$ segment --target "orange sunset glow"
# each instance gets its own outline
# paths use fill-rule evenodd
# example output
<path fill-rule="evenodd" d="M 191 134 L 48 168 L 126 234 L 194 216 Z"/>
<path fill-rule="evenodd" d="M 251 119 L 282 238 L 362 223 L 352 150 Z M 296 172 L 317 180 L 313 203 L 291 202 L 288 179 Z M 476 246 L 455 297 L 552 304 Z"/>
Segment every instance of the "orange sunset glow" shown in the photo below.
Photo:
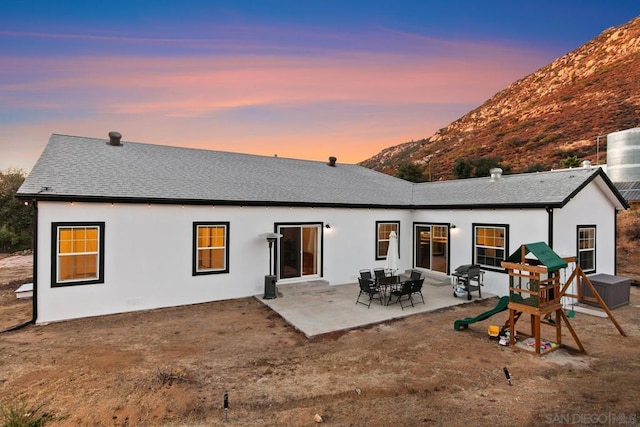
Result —
<path fill-rule="evenodd" d="M 234 11 L 203 7 L 187 21 L 174 21 L 172 15 L 179 11 L 142 2 L 120 7 L 131 8 L 131 17 L 102 5 L 65 11 L 66 5 L 39 17 L 36 6 L 28 12 L 18 6 L 7 11 L 0 27 L 0 170 L 16 167 L 29 171 L 52 133 L 104 138 L 111 129 L 122 133 L 123 140 L 325 161 L 328 156 L 336 156 L 341 162 L 356 163 L 399 143 L 425 138 L 475 108 L 501 89 L 589 39 L 568 33 L 557 40 L 531 30 L 525 20 L 543 17 L 513 10 L 511 19 L 522 19 L 520 26 L 486 12 L 470 25 L 456 27 L 446 6 L 412 6 L 412 12 L 371 3 L 366 13 L 354 6 L 342 6 L 341 19 L 308 9 L 308 14 L 261 17 L 241 8 Z M 602 29 L 593 27 L 594 36 Z"/>

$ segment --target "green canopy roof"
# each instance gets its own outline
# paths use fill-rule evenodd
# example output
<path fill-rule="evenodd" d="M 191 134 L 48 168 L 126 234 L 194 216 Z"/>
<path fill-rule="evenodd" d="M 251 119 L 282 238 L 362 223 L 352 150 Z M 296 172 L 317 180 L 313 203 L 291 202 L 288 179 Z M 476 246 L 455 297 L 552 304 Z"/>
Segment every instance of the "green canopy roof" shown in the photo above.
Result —
<path fill-rule="evenodd" d="M 546 265 L 548 271 L 555 271 L 568 266 L 569 265 L 544 242 L 536 242 L 532 243 L 524 244 L 508 257 L 506 261 L 513 262 L 521 262 L 521 249 L 523 245 L 525 248 L 525 255 L 532 253 L 545 267 Z"/>

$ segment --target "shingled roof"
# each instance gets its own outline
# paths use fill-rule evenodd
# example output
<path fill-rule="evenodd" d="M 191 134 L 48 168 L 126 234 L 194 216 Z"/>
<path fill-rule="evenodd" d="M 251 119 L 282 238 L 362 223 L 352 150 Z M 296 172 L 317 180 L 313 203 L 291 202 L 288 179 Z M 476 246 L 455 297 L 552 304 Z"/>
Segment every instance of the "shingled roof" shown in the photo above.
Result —
<path fill-rule="evenodd" d="M 387 206 L 406 205 L 410 200 L 412 183 L 359 166 L 337 163 L 334 167 L 322 162 L 146 144 L 123 141 L 121 146 L 109 145 L 106 140 L 53 134 L 44 151 L 18 192 L 21 197 L 30 196 L 46 200 L 58 199 L 127 201 L 196 204 L 261 204 L 330 206 L 351 205 L 376 205 Z"/>
<path fill-rule="evenodd" d="M 562 207 L 583 187 L 594 179 L 619 210 L 628 206 L 600 168 L 582 168 L 530 174 L 506 175 L 494 180 L 489 177 L 428 183 L 415 184 L 356 165 L 336 163 L 335 167 L 323 162 L 136 143 L 123 141 L 121 146 L 109 145 L 108 140 L 54 134 L 34 167 L 18 191 L 18 197 L 25 199 L 197 204 L 361 207 L 405 208 L 538 207 Z"/>
<path fill-rule="evenodd" d="M 413 204 L 422 205 L 432 208 L 465 208 L 486 207 L 495 208 L 518 207 L 524 208 L 533 207 L 562 207 L 567 203 L 585 186 L 593 180 L 596 184 L 618 209 L 628 208 L 626 201 L 615 188 L 607 176 L 601 168 L 583 168 L 563 169 L 551 171 L 508 175 L 502 175 L 496 178 L 477 178 L 417 184 L 414 190 Z"/>

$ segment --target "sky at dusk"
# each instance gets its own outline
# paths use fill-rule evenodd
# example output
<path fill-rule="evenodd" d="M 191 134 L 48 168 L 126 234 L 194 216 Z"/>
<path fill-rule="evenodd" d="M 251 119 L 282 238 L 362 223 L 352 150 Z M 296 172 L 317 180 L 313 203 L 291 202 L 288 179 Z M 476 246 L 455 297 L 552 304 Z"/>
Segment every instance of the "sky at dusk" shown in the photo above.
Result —
<path fill-rule="evenodd" d="M 638 0 L 496 1 L 382 1 L 338 0 L 193 1 L 139 0 L 135 1 L 39 0 L 4 2 L 0 16 L 0 172 L 12 167 L 30 171 L 52 133 L 104 138 L 114 129 L 129 141 L 325 161 L 331 155 L 340 162 L 357 163 L 390 146 L 426 137 L 477 107 L 500 90 L 589 41 L 609 27 L 622 25 L 640 14 Z"/>

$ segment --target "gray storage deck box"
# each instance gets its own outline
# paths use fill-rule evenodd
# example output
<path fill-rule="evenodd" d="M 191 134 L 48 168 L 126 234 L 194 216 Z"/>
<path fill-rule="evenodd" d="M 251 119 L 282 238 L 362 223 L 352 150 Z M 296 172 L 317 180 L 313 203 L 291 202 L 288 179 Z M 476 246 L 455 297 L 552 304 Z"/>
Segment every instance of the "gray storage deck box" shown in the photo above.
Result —
<path fill-rule="evenodd" d="M 619 276 L 604 274 L 595 274 L 588 277 L 594 287 L 609 309 L 613 309 L 625 305 L 629 305 L 631 279 Z M 591 297 L 593 295 L 588 285 L 582 283 L 582 295 Z M 584 302 L 587 304 L 595 306 L 601 306 L 596 302 Z"/>

